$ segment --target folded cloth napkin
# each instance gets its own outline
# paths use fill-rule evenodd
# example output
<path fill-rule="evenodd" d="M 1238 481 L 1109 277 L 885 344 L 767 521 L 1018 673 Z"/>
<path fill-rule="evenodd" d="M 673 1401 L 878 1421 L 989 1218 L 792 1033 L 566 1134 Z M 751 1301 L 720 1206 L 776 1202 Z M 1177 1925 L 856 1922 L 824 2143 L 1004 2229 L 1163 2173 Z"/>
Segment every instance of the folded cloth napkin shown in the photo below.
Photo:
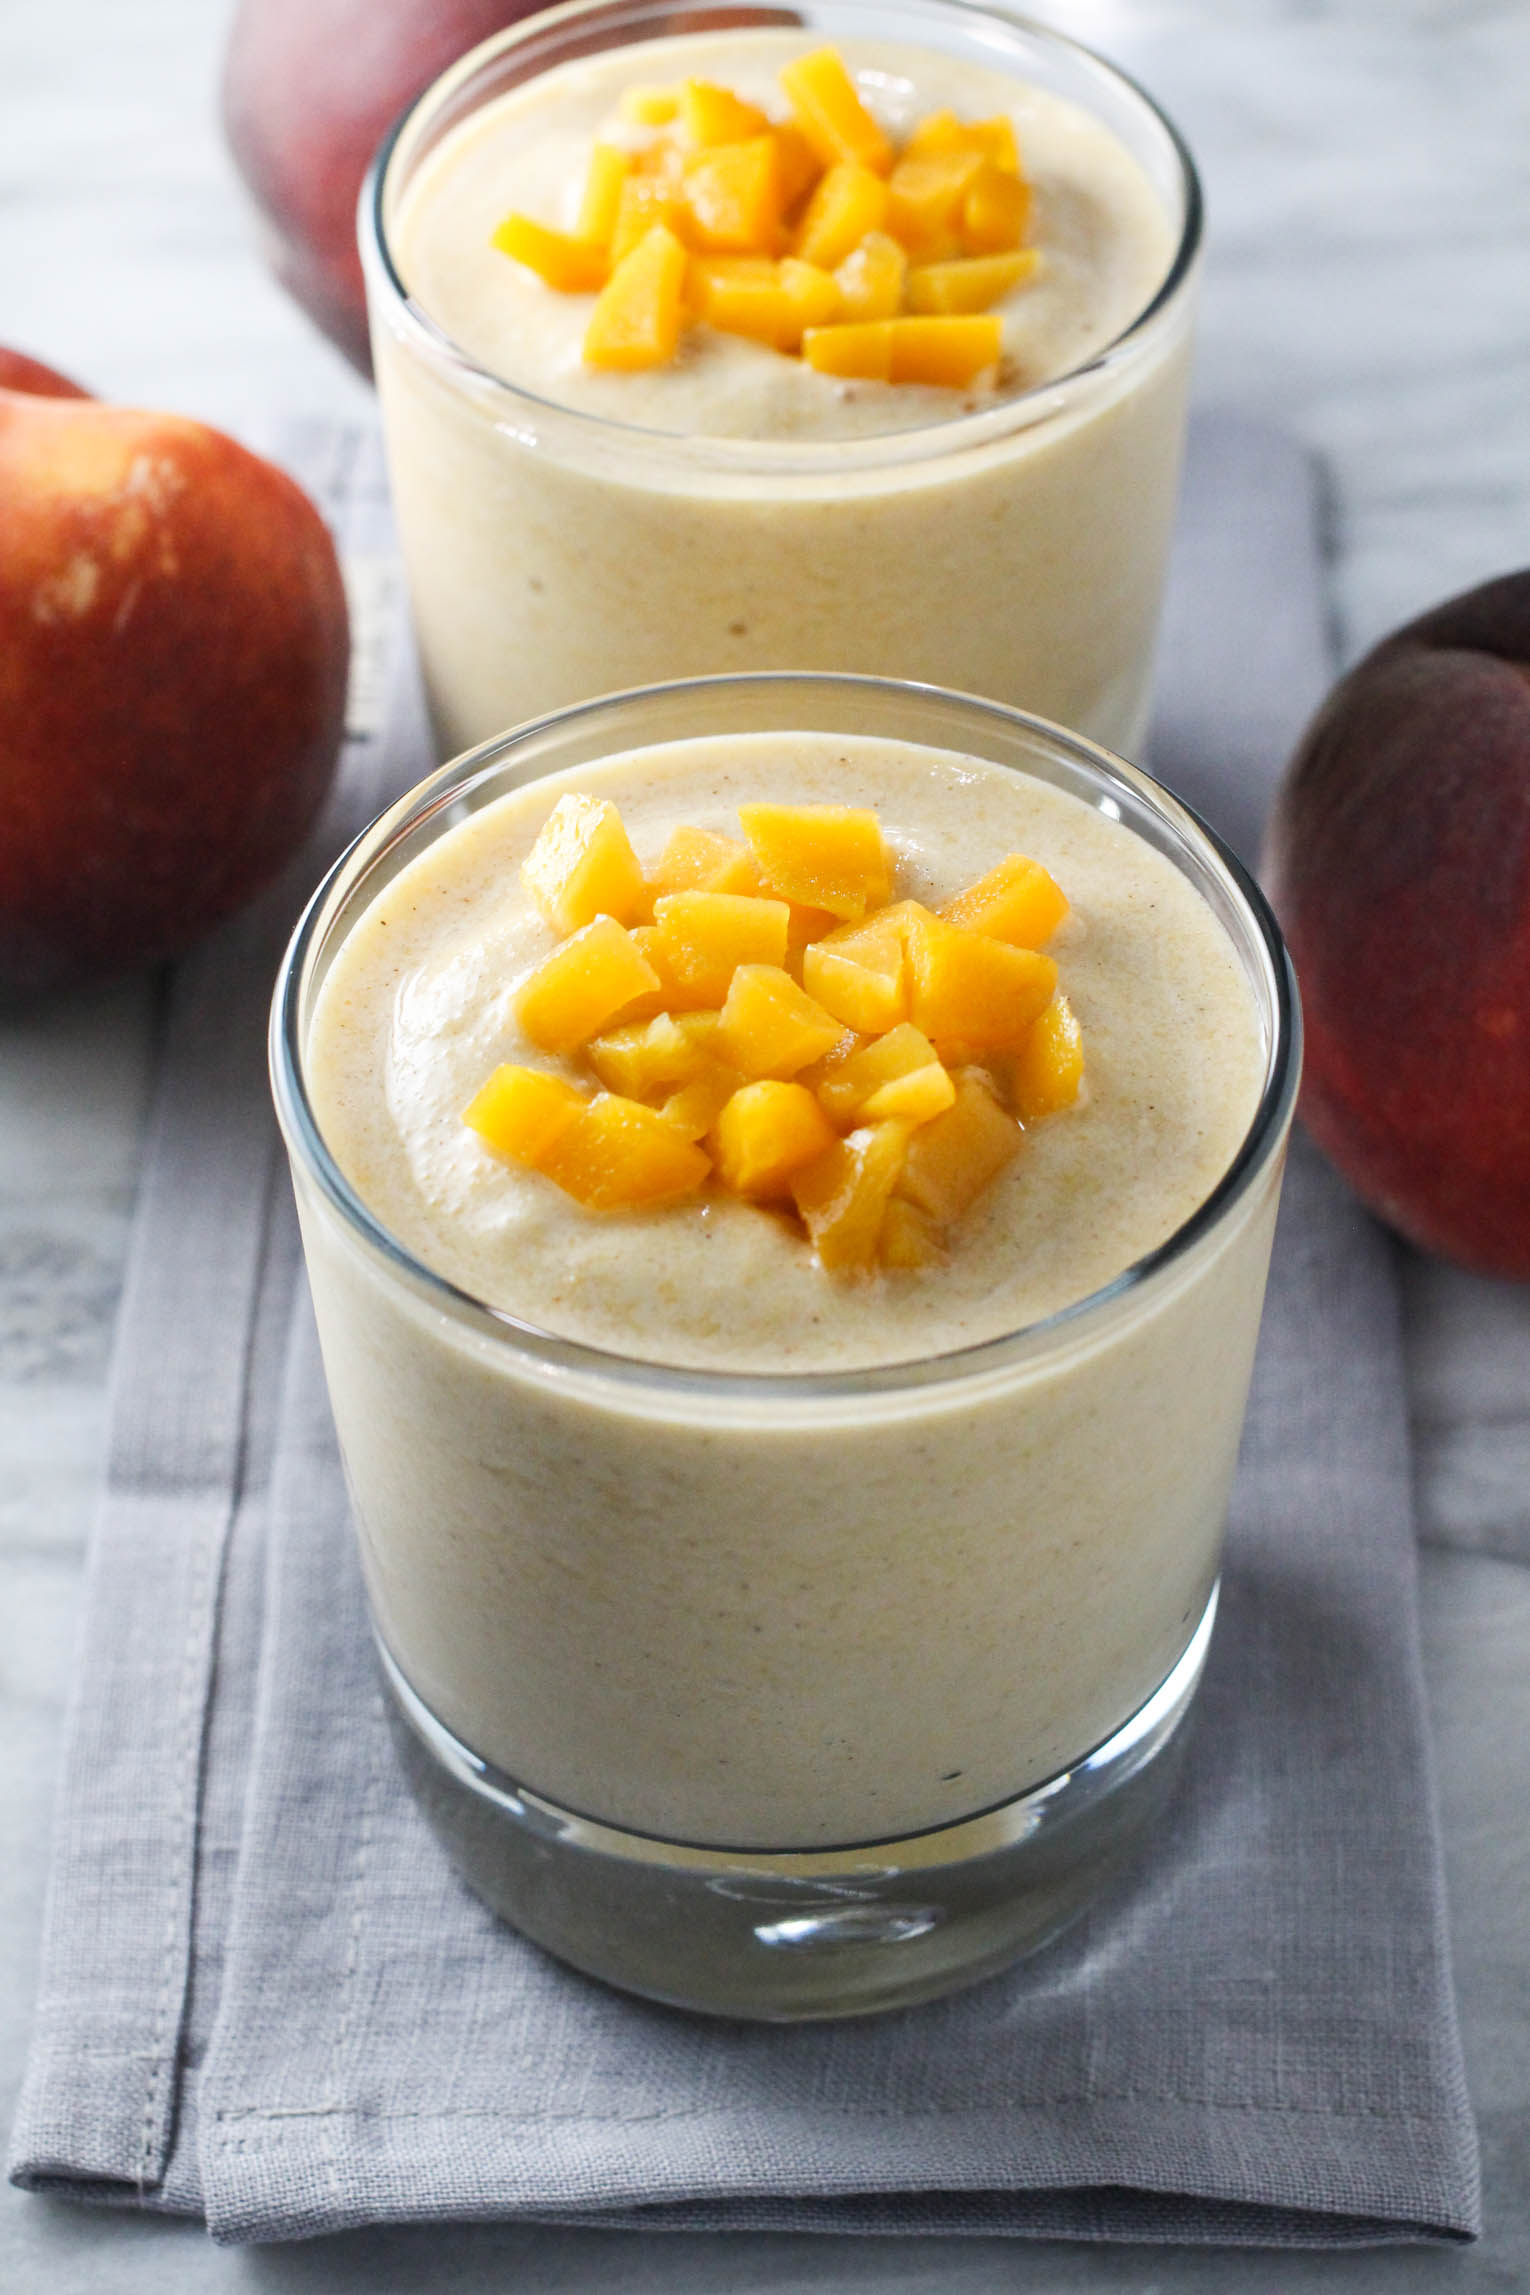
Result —
<path fill-rule="evenodd" d="M 989 2232 L 1310 2246 L 1470 2236 L 1477 2227 L 1476 2159 L 1450 1991 L 1419 1658 L 1395 1252 L 1307 1148 L 1294 1153 L 1229 1540 L 1222 1609 L 1179 1803 L 1146 1864 L 1066 1938 L 1012 1972 L 935 2005 L 841 2026 L 752 2029 L 665 2012 L 579 1978 L 494 1921 L 449 1870 L 393 1770 L 284 1175 L 266 1108 L 260 1037 L 271 973 L 314 849 L 289 883 L 179 970 L 120 1330 L 108 1483 L 94 1543 L 47 1918 L 42 1987 L 10 2173 L 25 2185 L 202 2217 L 220 2241 L 274 2240 L 378 2221 L 514 2216 L 623 2225 Z M 1326 676 L 1310 465 L 1287 440 L 1236 418 L 1204 418 L 1193 431 L 1154 762 L 1249 841 L 1271 773 Z M 317 432 L 290 450 L 354 558 L 387 551 L 383 486 L 371 440 Z M 323 843 L 335 841 L 429 762 L 417 697 L 405 679 L 381 738 L 353 740 Z"/>

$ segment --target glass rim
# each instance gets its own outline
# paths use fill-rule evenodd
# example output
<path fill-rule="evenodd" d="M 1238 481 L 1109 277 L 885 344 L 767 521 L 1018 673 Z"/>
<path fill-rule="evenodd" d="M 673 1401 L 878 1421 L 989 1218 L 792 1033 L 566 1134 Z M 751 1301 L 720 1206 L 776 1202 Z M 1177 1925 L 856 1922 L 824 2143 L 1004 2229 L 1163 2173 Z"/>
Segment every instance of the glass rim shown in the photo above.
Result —
<path fill-rule="evenodd" d="M 1301 1064 L 1302 1023 L 1294 972 L 1273 912 L 1250 873 L 1202 818 L 1141 769 L 1064 727 L 1009 705 L 930 684 L 846 673 L 777 671 L 733 673 L 634 687 L 543 714 L 458 755 L 381 811 L 344 849 L 325 873 L 299 919 L 279 966 L 270 1015 L 269 1054 L 273 1098 L 285 1143 L 350 1233 L 433 1306 L 499 1347 L 509 1346 L 543 1374 L 584 1374 L 629 1391 L 778 1406 L 788 1401 L 825 1404 L 921 1389 L 966 1387 L 1085 1332 L 1114 1308 L 1164 1289 L 1192 1253 L 1241 1207 L 1283 1145 L 1295 1107 Z M 950 1351 L 849 1370 L 780 1372 L 714 1370 L 663 1363 L 559 1335 L 471 1293 L 433 1269 L 383 1223 L 345 1177 L 324 1139 L 309 1099 L 301 1034 L 308 969 L 340 904 L 360 888 L 386 856 L 529 742 L 546 733 L 674 694 L 787 688 L 920 697 L 1040 738 L 1132 794 L 1227 880 L 1246 914 L 1250 941 L 1265 965 L 1271 1039 L 1261 1095 L 1240 1146 L 1216 1184 L 1172 1234 L 1105 1284 L 1051 1314 Z"/>
<path fill-rule="evenodd" d="M 522 428 L 532 418 L 588 440 L 640 445 L 645 452 L 737 471 L 799 474 L 854 465 L 858 470 L 941 459 L 1023 431 L 1063 412 L 1080 391 L 1133 359 L 1179 301 L 1197 265 L 1204 232 L 1204 197 L 1193 155 L 1171 118 L 1135 78 L 1091 47 L 1004 5 L 982 0 L 902 0 L 905 6 L 977 25 L 992 22 L 1085 66 L 1134 97 L 1164 137 L 1180 175 L 1184 211 L 1175 253 L 1153 294 L 1123 330 L 1079 365 L 986 407 L 935 422 L 855 438 L 772 442 L 657 429 L 560 402 L 479 364 L 410 294 L 395 263 L 384 214 L 392 164 L 407 134 L 424 113 L 499 54 L 602 17 L 621 24 L 674 21 L 662 0 L 563 0 L 489 36 L 441 73 L 405 107 L 384 136 L 364 177 L 357 209 L 357 236 L 369 295 L 375 279 L 386 293 L 390 320 L 419 349 L 486 401 L 519 411 Z M 763 12 L 742 7 L 709 11 L 712 31 L 731 28 L 715 19 Z M 767 0 L 786 19 L 794 18 L 792 0 Z"/>

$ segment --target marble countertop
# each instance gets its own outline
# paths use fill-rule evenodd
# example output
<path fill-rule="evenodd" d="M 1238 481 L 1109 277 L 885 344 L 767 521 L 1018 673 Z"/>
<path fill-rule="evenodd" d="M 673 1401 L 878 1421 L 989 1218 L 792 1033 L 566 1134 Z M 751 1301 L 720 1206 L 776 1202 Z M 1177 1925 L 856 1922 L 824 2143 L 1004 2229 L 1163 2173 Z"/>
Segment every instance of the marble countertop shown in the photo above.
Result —
<path fill-rule="evenodd" d="M 1346 657 L 1424 603 L 1530 558 L 1530 186 L 1523 92 L 1530 79 L 1530 11 L 1518 0 L 1065 0 L 1033 10 L 1123 61 L 1166 102 L 1203 162 L 1212 220 L 1198 387 L 1285 421 L 1322 453 L 1329 473 L 1334 617 Z M 1530 1295 L 1413 1260 L 1407 1270 L 1412 1401 L 1418 1450 L 1426 1641 L 1464 2035 L 1485 2155 L 1487 2235 L 1475 2249 L 1282 2256 L 972 2241 L 637 2235 L 507 2228 L 374 2234 L 258 2253 L 211 2251 L 198 2228 L 0 2195 L 0 2285 L 21 2295 L 196 2288 L 835 2290 L 1333 2290 L 1335 2295 L 1530 2288 L 1530 1575 L 1530 1440 Z M 231 0 L 8 0 L 0 15 L 0 301 L 4 337 L 120 400 L 185 409 L 260 445 L 293 412 L 370 417 L 370 395 L 267 280 L 217 129 L 214 89 Z M 105 1378 L 158 1026 L 155 984 L 139 982 L 0 1021 L 0 2116 L 10 2112 L 30 2020 L 55 1765 L 104 1420 Z"/>

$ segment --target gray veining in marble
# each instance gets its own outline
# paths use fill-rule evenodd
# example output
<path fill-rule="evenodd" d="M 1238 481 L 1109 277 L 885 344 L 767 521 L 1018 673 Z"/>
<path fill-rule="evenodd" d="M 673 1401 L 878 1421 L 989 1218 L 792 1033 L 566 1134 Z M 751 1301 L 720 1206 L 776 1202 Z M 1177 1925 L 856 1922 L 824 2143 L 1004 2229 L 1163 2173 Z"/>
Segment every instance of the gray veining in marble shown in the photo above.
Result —
<path fill-rule="evenodd" d="M 1201 392 L 1277 415 L 1323 452 L 1331 475 L 1335 613 L 1347 654 L 1437 597 L 1530 559 L 1530 7 L 1520 0 L 1061 0 L 1033 11 L 1115 55 L 1157 92 L 1198 151 L 1212 220 L 1200 357 Z M 1410 1368 L 1426 1555 L 1425 1620 L 1466 2048 L 1484 2142 L 1489 2229 L 1476 2250 L 1292 2258 L 931 2241 L 673 2238 L 521 2229 L 371 2234 L 280 2253 L 211 2253 L 199 2229 L 0 2195 L 0 2286 L 19 2295 L 131 2295 L 139 2289 L 565 2290 L 897 2290 L 899 2295 L 962 2295 L 979 2290 L 1333 2289 L 1343 2295 L 1425 2295 L 1530 2287 L 1530 1651 L 1530 1296 L 1415 1259 L 1408 1270 Z M 213 96 L 230 0 L 2 0 L 0 26 L 0 334 L 116 398 L 203 415 L 259 446 L 283 413 L 363 414 L 370 396 L 267 281 L 217 131 Z M 9 2113 L 30 2013 L 52 1779 L 104 1413 L 104 1381 L 156 1024 L 153 984 L 139 982 L 0 1021 L 0 2111 Z M 380 601 L 388 569 L 353 568 L 356 595 Z"/>

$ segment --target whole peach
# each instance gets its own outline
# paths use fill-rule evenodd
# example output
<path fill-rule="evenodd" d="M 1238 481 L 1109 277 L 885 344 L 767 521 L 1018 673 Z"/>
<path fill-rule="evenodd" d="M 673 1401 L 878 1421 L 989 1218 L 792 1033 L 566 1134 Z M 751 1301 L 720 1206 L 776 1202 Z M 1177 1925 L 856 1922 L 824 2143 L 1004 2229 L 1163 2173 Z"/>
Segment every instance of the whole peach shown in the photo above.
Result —
<path fill-rule="evenodd" d="M 336 553 L 317 510 L 286 475 L 201 422 L 103 405 L 55 377 L 41 396 L 49 370 L 0 354 L 0 950 L 0 990 L 31 991 L 122 972 L 183 950 L 259 890 L 301 843 L 332 777 L 342 737 L 348 651 L 346 605 Z"/>
<path fill-rule="evenodd" d="M 1480 1270 L 1530 1280 L 1530 571 L 1511 574 L 1439 606 L 1386 639 L 1337 685 L 1302 740 L 1276 802 L 1264 871 L 1300 977 L 1308 1036 L 1302 1111 L 1310 1130 L 1368 1203 L 1414 1242 Z"/>

